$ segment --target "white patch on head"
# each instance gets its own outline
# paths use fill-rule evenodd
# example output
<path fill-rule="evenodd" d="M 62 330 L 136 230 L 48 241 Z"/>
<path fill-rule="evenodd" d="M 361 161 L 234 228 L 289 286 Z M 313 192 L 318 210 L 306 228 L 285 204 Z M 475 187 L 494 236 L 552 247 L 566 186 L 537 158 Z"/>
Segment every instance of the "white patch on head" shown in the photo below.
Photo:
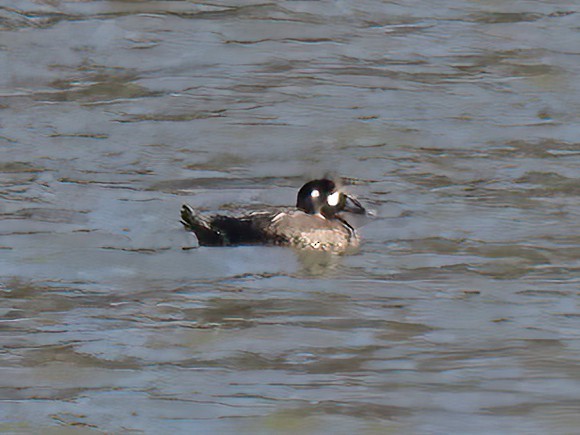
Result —
<path fill-rule="evenodd" d="M 314 189 L 313 191 L 312 189 L 311 196 L 312 198 L 316 198 L 320 196 L 320 192 L 316 189 Z"/>
<path fill-rule="evenodd" d="M 336 191 L 327 197 L 327 203 L 331 206 L 336 206 L 339 202 L 340 196 L 340 192 Z"/>

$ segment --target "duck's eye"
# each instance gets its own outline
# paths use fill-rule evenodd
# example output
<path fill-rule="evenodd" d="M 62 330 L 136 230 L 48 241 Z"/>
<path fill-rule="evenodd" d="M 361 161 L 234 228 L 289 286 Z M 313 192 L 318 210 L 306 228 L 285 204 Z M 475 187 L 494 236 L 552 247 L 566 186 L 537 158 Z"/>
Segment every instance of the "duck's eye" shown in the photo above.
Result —
<path fill-rule="evenodd" d="M 312 189 L 311 196 L 313 198 L 318 198 L 320 196 L 320 192 L 318 190 L 314 189 L 313 191 Z"/>
<path fill-rule="evenodd" d="M 338 191 L 333 193 L 327 197 L 327 203 L 331 206 L 335 206 L 339 203 L 340 195 L 340 191 L 339 193 Z"/>

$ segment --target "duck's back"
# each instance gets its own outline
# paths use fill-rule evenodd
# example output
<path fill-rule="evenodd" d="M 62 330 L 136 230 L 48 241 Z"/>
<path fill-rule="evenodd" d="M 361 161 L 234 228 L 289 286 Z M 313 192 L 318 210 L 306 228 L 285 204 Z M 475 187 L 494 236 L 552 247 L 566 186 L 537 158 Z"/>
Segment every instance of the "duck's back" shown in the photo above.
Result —
<path fill-rule="evenodd" d="M 215 215 L 206 215 L 195 211 L 187 205 L 184 205 L 181 212 L 182 224 L 189 230 L 195 233 L 200 245 L 205 246 L 220 246 L 267 243 L 268 235 L 265 231 L 267 225 L 277 213 L 251 213 L 247 215 L 239 216 Z"/>

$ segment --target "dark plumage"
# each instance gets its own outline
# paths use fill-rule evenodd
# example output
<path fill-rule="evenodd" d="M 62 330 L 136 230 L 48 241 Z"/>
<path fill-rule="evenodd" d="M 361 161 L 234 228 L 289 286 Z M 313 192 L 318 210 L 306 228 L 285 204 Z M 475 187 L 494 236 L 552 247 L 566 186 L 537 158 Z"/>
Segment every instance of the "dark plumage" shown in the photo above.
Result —
<path fill-rule="evenodd" d="M 292 246 L 302 248 L 329 251 L 343 251 L 350 247 L 356 247 L 359 243 L 355 229 L 345 219 L 341 212 L 365 213 L 365 210 L 359 202 L 340 191 L 333 181 L 325 179 L 311 181 L 303 186 L 298 193 L 296 209 L 280 209 L 269 211 L 253 212 L 235 217 L 222 215 L 204 215 L 197 213 L 187 205 L 183 205 L 181 213 L 182 224 L 189 230 L 194 232 L 201 246 L 217 246 L 259 244 L 271 244 Z"/>

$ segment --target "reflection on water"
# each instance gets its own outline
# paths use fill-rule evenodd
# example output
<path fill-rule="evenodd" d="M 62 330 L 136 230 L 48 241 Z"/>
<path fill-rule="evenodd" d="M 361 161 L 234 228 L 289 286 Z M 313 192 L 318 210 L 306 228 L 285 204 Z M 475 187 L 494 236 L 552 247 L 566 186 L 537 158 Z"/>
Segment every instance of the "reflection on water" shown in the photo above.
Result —
<path fill-rule="evenodd" d="M 436 4 L 359 2 L 214 3 L 162 2 L 72 2 L 58 1 L 0 6 L 0 150 L 0 214 L 0 307 L 2 332 L 0 431 L 8 433 L 313 433 L 464 433 L 467 423 L 473 433 L 573 433 L 580 424 L 578 360 L 579 213 L 578 44 L 577 7 L 565 2 L 487 2 L 443 1 Z M 177 222 L 183 201 L 205 210 L 291 205 L 302 182 L 330 171 L 346 177 L 351 191 L 378 213 L 362 230 L 363 246 L 350 256 L 337 256 L 272 247 L 198 248 Z"/>

